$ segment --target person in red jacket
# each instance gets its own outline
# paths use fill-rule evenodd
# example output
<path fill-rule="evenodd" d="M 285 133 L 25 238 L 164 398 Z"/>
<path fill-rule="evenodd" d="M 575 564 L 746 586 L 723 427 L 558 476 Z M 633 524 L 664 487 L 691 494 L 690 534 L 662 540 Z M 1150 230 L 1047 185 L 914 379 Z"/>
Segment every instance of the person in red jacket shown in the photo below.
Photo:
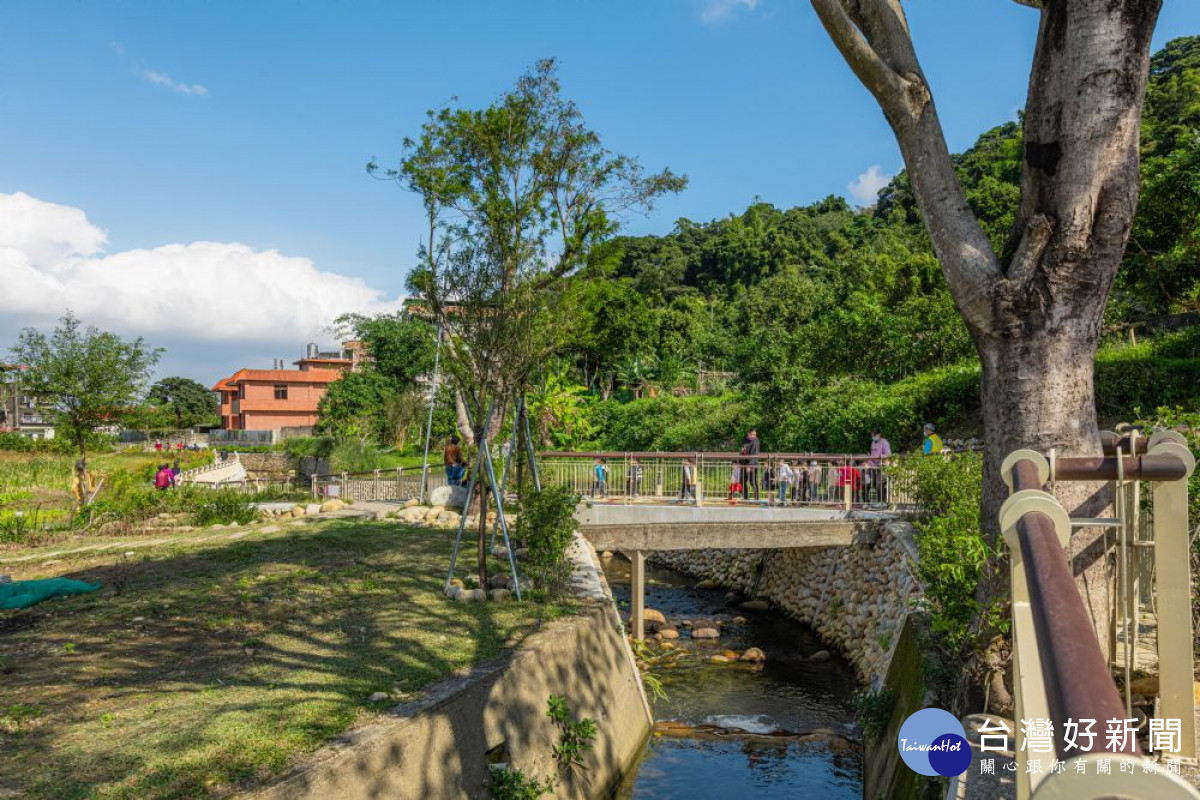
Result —
<path fill-rule="evenodd" d="M 168 464 L 160 464 L 154 480 L 154 487 L 159 490 L 165 490 L 170 488 L 173 482 L 173 476 Z"/>

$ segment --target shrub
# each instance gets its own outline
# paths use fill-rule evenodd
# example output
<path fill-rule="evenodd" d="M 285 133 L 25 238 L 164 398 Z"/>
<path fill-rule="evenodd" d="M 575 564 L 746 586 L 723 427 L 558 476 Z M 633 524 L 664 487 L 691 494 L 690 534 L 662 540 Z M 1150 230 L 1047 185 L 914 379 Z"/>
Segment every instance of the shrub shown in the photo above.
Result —
<path fill-rule="evenodd" d="M 529 491 L 524 494 L 523 505 L 517 523 L 517 535 L 529 552 L 524 560 L 525 570 L 535 592 L 550 594 L 560 592 L 571 573 L 571 565 L 565 555 L 579 525 L 574 515 L 579 497 L 563 486 L 549 486 L 540 491 Z"/>
<path fill-rule="evenodd" d="M 237 491 L 216 489 L 210 490 L 201 489 L 193 497 L 194 503 L 193 520 L 196 525 L 203 526 L 213 524 L 226 524 L 230 523 L 247 524 L 254 521 L 259 515 L 248 496 Z"/>
<path fill-rule="evenodd" d="M 950 459 L 914 456 L 903 459 L 895 469 L 910 472 L 914 479 L 915 502 L 921 510 L 914 522 L 916 544 L 919 554 L 918 575 L 931 616 L 931 631 L 942 638 L 945 649 L 952 653 L 961 653 L 972 641 L 972 627 L 980 612 L 976 596 L 976 589 L 989 562 L 1000 555 L 985 542 L 980 525 L 982 458 L 979 453 L 961 453 Z M 994 619 L 994 610 L 989 609 L 988 619 Z"/>
<path fill-rule="evenodd" d="M 334 472 L 367 472 L 381 467 L 381 458 L 380 454 L 374 445 L 355 440 L 344 440 L 333 446 L 330 456 L 331 462 L 331 467 Z"/>
<path fill-rule="evenodd" d="M 883 734 L 892 715 L 895 701 L 893 693 L 889 690 L 864 690 L 858 692 L 854 697 L 857 721 L 866 739 L 871 740 L 877 740 Z"/>
<path fill-rule="evenodd" d="M 543 783 L 533 776 L 527 776 L 519 769 L 509 766 L 501 768 L 494 768 L 491 773 L 491 783 L 490 787 L 491 795 L 494 800 L 536 800 L 553 791 L 555 786 L 551 779 Z"/>

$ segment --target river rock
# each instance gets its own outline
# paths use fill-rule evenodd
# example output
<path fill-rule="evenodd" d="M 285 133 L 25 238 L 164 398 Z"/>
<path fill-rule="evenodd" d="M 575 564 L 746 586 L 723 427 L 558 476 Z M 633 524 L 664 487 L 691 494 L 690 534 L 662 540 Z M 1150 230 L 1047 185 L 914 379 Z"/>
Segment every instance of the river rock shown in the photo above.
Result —
<path fill-rule="evenodd" d="M 492 555 L 498 559 L 507 559 L 508 555 L 508 549 L 502 546 L 496 546 L 492 551 Z"/>
<path fill-rule="evenodd" d="M 657 623 L 661 625 L 666 625 L 666 619 L 662 612 L 651 608 L 645 608 L 643 611 L 643 619 L 645 623 Z"/>
<path fill-rule="evenodd" d="M 378 691 L 373 693 L 369 696 L 368 701 L 372 703 L 378 703 L 387 701 L 389 699 L 389 695 L 384 692 Z"/>
<path fill-rule="evenodd" d="M 765 655 L 761 649 L 756 647 L 752 647 L 744 651 L 739 658 L 739 660 L 744 662 L 759 663 L 765 661 Z"/>
<path fill-rule="evenodd" d="M 490 591 L 489 595 L 492 601 L 501 602 L 508 600 L 512 596 L 512 592 L 505 588 L 495 588 Z"/>
<path fill-rule="evenodd" d="M 758 599 L 742 602 L 739 607 L 742 610 L 756 612 L 764 612 L 770 609 L 769 601 Z"/>
<path fill-rule="evenodd" d="M 655 636 L 656 639 L 663 640 L 677 640 L 679 637 L 679 631 L 673 627 L 666 627 L 659 629 Z"/>
<path fill-rule="evenodd" d="M 747 624 L 747 618 L 740 616 L 735 616 L 732 621 L 736 624 Z"/>
<path fill-rule="evenodd" d="M 727 656 L 718 654 L 719 655 L 714 655 L 709 659 L 711 663 L 720 664 L 725 664 L 731 661 Z"/>
<path fill-rule="evenodd" d="M 460 583 L 459 585 L 451 585 L 445 589 L 445 594 L 448 599 L 458 599 L 461 594 L 466 591 Z"/>
<path fill-rule="evenodd" d="M 1134 680 L 1130 683 L 1130 688 L 1133 693 L 1149 696 L 1156 696 L 1159 692 L 1159 679 L 1156 675 Z"/>
<path fill-rule="evenodd" d="M 514 556 L 519 559 L 527 558 L 528 554 L 528 548 L 523 547 L 514 550 Z"/>
<path fill-rule="evenodd" d="M 303 517 L 306 513 L 306 506 L 297 505 L 292 508 L 292 517 Z"/>
<path fill-rule="evenodd" d="M 320 504 L 315 503 L 311 503 L 306 505 L 304 510 L 306 516 L 319 514 L 322 509 Z"/>
<path fill-rule="evenodd" d="M 481 589 L 476 589 L 472 590 L 462 590 L 455 599 L 463 603 L 480 602 L 486 600 L 487 594 Z"/>
<path fill-rule="evenodd" d="M 720 637 L 720 632 L 718 626 L 710 620 L 699 620 L 693 622 L 691 633 L 692 639 L 715 639 Z"/>
<path fill-rule="evenodd" d="M 705 579 L 707 580 L 702 580 L 695 584 L 694 588 L 700 590 L 720 589 L 721 587 L 717 581 Z"/>
<path fill-rule="evenodd" d="M 505 574 L 498 574 L 489 577 L 488 582 L 489 587 L 493 589 L 506 589 L 509 587 L 511 579 L 509 575 Z"/>
<path fill-rule="evenodd" d="M 345 508 L 346 504 L 340 499 L 330 499 L 321 504 L 319 508 L 321 512 L 328 512 L 339 511 Z"/>
<path fill-rule="evenodd" d="M 612 552 L 606 550 L 601 553 L 601 558 L 606 559 L 610 559 L 614 556 Z"/>
<path fill-rule="evenodd" d="M 820 663 L 829 661 L 832 657 L 831 653 L 827 650 L 820 650 L 810 655 L 806 660 L 813 663 Z"/>
<path fill-rule="evenodd" d="M 462 509 L 466 503 L 467 497 L 466 488 L 459 486 L 439 486 L 429 492 L 429 502 L 434 506 L 448 507 Z"/>
<path fill-rule="evenodd" d="M 421 505 L 420 504 L 420 500 L 416 498 L 411 498 L 403 504 L 405 509 Z"/>

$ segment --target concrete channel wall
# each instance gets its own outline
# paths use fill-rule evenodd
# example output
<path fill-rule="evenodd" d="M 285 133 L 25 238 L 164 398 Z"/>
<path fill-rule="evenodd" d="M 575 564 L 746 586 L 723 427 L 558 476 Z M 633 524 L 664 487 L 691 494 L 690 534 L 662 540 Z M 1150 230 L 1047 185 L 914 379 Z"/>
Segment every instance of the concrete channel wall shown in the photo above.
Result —
<path fill-rule="evenodd" d="M 653 722 L 651 712 L 619 618 L 591 548 L 578 536 L 571 555 L 577 565 L 571 588 L 584 604 L 578 615 L 551 623 L 527 637 L 510 655 L 473 669 L 470 675 L 436 684 L 421 700 L 391 709 L 381 718 L 351 732 L 314 754 L 269 788 L 249 796 L 262 800 L 355 800 L 359 798 L 480 798 L 489 796 L 489 760 L 500 760 L 544 780 L 556 772 L 551 749 L 560 741 L 560 732 L 545 714 L 549 695 L 564 696 L 575 718 L 592 718 L 599 728 L 594 747 L 585 757 L 586 769 L 573 772 L 558 784 L 555 798 L 591 798 L 605 796 L 636 761 Z"/>

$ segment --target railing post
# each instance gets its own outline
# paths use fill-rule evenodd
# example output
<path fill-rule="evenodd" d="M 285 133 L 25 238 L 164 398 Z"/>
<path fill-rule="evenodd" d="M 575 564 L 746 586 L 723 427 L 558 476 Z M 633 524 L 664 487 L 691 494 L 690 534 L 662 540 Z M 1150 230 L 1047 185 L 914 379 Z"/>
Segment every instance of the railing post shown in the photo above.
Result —
<path fill-rule="evenodd" d="M 844 509 L 848 511 L 852 510 L 853 498 L 853 483 L 852 479 L 853 473 L 853 469 L 850 465 L 851 462 L 846 462 L 841 469 L 840 479 L 843 484 L 843 493 Z"/>
<path fill-rule="evenodd" d="M 656 480 L 655 497 L 663 497 L 664 484 L 663 479 L 663 460 L 659 458 L 655 461 Z"/>
<path fill-rule="evenodd" d="M 1193 637 L 1191 611 L 1190 543 L 1188 533 L 1188 480 L 1187 476 L 1177 480 L 1154 482 L 1152 491 L 1154 548 L 1157 576 L 1158 646 L 1161 712 L 1163 719 L 1179 719 L 1181 750 L 1173 755 L 1188 759 L 1196 757 L 1195 700 L 1193 686 Z M 1177 455 L 1188 466 L 1187 475 L 1191 475 L 1195 466 L 1194 457 L 1185 446 L 1170 440 L 1153 443 L 1148 453 Z"/>
<path fill-rule="evenodd" d="M 395 490 L 395 499 L 398 501 L 402 499 L 402 477 L 403 467 L 396 467 Z"/>
<path fill-rule="evenodd" d="M 631 568 L 631 615 L 630 619 L 633 637 L 639 641 L 644 640 L 645 636 L 644 619 L 645 567 L 645 551 L 637 550 L 630 554 Z"/>
<path fill-rule="evenodd" d="M 310 477 L 311 483 L 311 490 L 312 496 L 314 500 L 318 498 L 317 491 L 317 477 L 315 473 Z"/>
<path fill-rule="evenodd" d="M 379 501 L 380 479 L 380 471 L 377 467 L 373 472 L 373 501 Z"/>
<path fill-rule="evenodd" d="M 340 496 L 343 501 L 347 500 L 349 496 L 348 491 L 348 477 L 346 472 L 341 473 L 341 479 Z"/>

